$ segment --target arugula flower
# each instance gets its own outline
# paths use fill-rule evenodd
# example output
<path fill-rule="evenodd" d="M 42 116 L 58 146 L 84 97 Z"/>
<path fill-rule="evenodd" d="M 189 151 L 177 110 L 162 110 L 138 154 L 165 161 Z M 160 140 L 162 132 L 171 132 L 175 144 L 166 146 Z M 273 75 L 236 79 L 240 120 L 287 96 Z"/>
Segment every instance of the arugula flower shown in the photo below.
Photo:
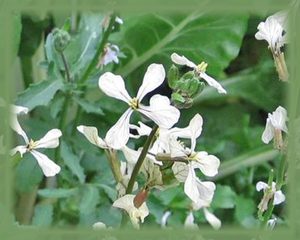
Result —
<path fill-rule="evenodd" d="M 107 132 L 106 139 L 108 145 L 115 149 L 119 149 L 125 146 L 130 136 L 130 118 L 133 112 L 136 111 L 154 121 L 159 127 L 166 128 L 172 127 L 178 120 L 180 116 L 179 110 L 170 105 L 170 101 L 167 97 L 157 94 L 151 97 L 150 102 L 150 106 L 145 106 L 141 104 L 142 99 L 144 98 L 146 94 L 152 91 L 162 84 L 165 78 L 165 71 L 162 65 L 158 64 L 151 64 L 146 71 L 142 84 L 138 91 L 137 96 L 133 98 L 126 92 L 124 81 L 121 76 L 108 72 L 103 75 L 99 78 L 99 87 L 106 95 L 123 101 L 129 105 L 129 107 L 112 128 Z"/>
<path fill-rule="evenodd" d="M 180 56 L 176 53 L 173 53 L 171 56 L 172 61 L 177 64 L 180 65 L 184 65 L 189 67 L 193 69 L 199 76 L 199 77 L 204 79 L 208 84 L 209 85 L 215 88 L 216 88 L 219 93 L 226 94 L 227 92 L 221 85 L 220 83 L 219 83 L 213 78 L 207 74 L 205 72 L 207 67 L 207 63 L 203 62 L 201 64 L 197 65 L 191 61 L 189 60 L 184 56 Z"/>
<path fill-rule="evenodd" d="M 270 112 L 266 121 L 266 126 L 262 136 L 262 141 L 267 144 L 274 138 L 274 145 L 275 147 L 280 149 L 283 145 L 282 132 L 283 131 L 288 134 L 288 130 L 286 124 L 287 119 L 288 121 L 287 113 L 286 109 L 280 106 L 271 114 Z"/>
<path fill-rule="evenodd" d="M 26 144 L 26 145 L 17 146 L 17 147 L 11 150 L 11 154 L 13 155 L 17 153 L 18 151 L 21 155 L 22 158 L 24 154 L 28 152 L 32 154 L 36 159 L 43 172 L 46 177 L 50 177 L 54 176 L 60 172 L 61 168 L 55 163 L 45 155 L 37 151 L 36 150 L 36 149 L 47 148 L 55 148 L 59 146 L 59 139 L 62 135 L 61 131 L 58 129 L 53 129 L 46 133 L 44 137 L 37 141 L 33 141 L 32 138 L 29 142 L 29 139 L 23 130 L 21 128 L 16 132 L 22 136 Z M 22 131 L 19 130 L 21 129 Z"/>

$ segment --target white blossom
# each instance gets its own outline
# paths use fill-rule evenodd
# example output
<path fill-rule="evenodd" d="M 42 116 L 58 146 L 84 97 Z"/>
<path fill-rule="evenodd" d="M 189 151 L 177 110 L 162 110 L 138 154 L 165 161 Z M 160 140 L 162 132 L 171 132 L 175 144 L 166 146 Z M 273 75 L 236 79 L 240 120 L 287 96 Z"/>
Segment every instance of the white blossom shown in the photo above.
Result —
<path fill-rule="evenodd" d="M 102 54 L 98 64 L 97 67 L 98 68 L 102 69 L 104 65 L 105 66 L 108 65 L 108 64 L 113 62 L 117 64 L 119 63 L 119 59 L 118 56 L 120 52 L 120 50 L 118 46 L 114 44 L 111 45 L 112 44 L 108 44 L 110 43 L 106 44 L 104 49 L 103 54 Z"/>
<path fill-rule="evenodd" d="M 28 152 L 32 154 L 34 156 L 46 177 L 50 177 L 54 176 L 59 173 L 61 168 L 44 154 L 41 153 L 37 151 L 37 149 L 46 148 L 55 148 L 59 146 L 59 139 L 62 135 L 61 131 L 58 129 L 53 129 L 46 133 L 44 137 L 37 141 L 29 140 L 27 136 L 24 132 L 24 130 L 16 132 L 22 136 L 26 144 L 27 145 L 22 145 L 15 148 L 11 150 L 11 154 L 13 155 L 17 153 L 18 151 L 21 155 L 22 158 L 24 154 Z"/>
<path fill-rule="evenodd" d="M 128 183 L 129 183 L 133 168 L 133 167 L 128 168 L 130 166 L 128 162 L 127 163 L 122 161 L 121 160 L 120 166 L 120 170 L 123 177 L 122 181 L 117 184 L 116 187 L 117 192 L 119 197 L 124 196 L 126 192 L 126 188 L 128 187 Z M 134 191 L 138 189 L 138 183 L 136 182 L 135 181 L 132 191 Z"/>
<path fill-rule="evenodd" d="M 274 205 L 278 205 L 285 201 L 286 197 L 285 196 L 282 192 L 281 190 L 276 190 L 276 183 L 274 182 L 272 182 L 272 187 L 270 188 L 268 184 L 264 182 L 260 181 L 256 184 L 256 190 L 259 191 L 263 190 L 264 194 L 263 198 L 260 203 L 258 207 L 261 211 L 263 211 L 267 210 L 269 201 L 271 199 L 274 197 L 273 204 Z"/>
<path fill-rule="evenodd" d="M 191 61 L 186 58 L 185 56 L 181 56 L 176 53 L 173 53 L 171 56 L 172 61 L 177 64 L 180 65 L 185 65 L 195 70 L 195 72 L 199 74 L 199 77 L 203 78 L 207 83 L 209 85 L 215 88 L 216 88 L 219 93 L 225 94 L 228 92 L 221 86 L 222 85 L 218 82 L 213 78 L 207 74 L 205 73 L 207 65 L 206 63 L 202 62 L 201 64 L 197 65 Z"/>
<path fill-rule="evenodd" d="M 281 147 L 283 143 L 282 136 L 282 131 L 283 131 L 288 134 L 288 130 L 286 124 L 287 119 L 288 121 L 287 113 L 286 109 L 280 106 L 271 114 L 270 112 L 266 121 L 266 126 L 262 136 L 262 141 L 267 144 L 274 138 L 275 138 L 275 143 L 276 147 Z"/>
<path fill-rule="evenodd" d="M 272 51 L 277 51 L 279 47 L 280 48 L 282 44 L 281 44 L 283 36 L 283 29 L 282 27 L 274 17 L 268 17 L 265 22 L 260 22 L 257 28 L 259 31 L 255 34 L 255 38 L 258 40 L 263 40 L 267 41 Z"/>
<path fill-rule="evenodd" d="M 146 216 L 147 217 L 149 214 L 149 210 L 145 202 L 139 207 L 138 208 L 134 206 L 134 201 L 135 195 L 129 194 L 126 195 L 118 199 L 113 203 L 113 207 L 124 209 L 128 214 L 132 223 L 135 228 L 139 228 L 139 224 L 140 222 L 143 223 Z"/>
<path fill-rule="evenodd" d="M 166 228 L 167 227 L 167 223 L 168 219 L 171 215 L 172 214 L 171 211 L 166 211 L 163 215 L 161 219 L 161 226 L 162 228 Z"/>
<path fill-rule="evenodd" d="M 127 91 L 126 92 L 124 81 L 121 76 L 108 72 L 102 75 L 99 79 L 99 87 L 106 95 L 123 101 L 129 105 L 129 107 L 112 128 L 107 132 L 106 139 L 108 145 L 115 149 L 119 149 L 125 146 L 130 136 L 129 127 L 130 129 L 130 118 L 134 110 L 138 112 L 154 121 L 159 127 L 166 128 L 172 127 L 178 120 L 180 116 L 179 110 L 172 106 L 171 107 L 170 101 L 167 97 L 157 94 L 151 97 L 150 102 L 150 106 L 145 106 L 140 103 L 146 94 L 152 91 L 162 84 L 165 78 L 165 71 L 162 65 L 158 64 L 151 64 L 148 68 L 144 77 L 143 82 L 135 98 L 131 98 Z"/>

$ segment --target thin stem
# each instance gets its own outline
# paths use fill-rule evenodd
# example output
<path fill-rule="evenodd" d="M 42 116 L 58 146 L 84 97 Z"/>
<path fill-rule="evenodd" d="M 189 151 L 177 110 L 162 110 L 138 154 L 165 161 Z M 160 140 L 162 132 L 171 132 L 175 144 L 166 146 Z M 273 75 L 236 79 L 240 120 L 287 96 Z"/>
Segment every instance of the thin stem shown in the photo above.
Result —
<path fill-rule="evenodd" d="M 83 83 L 85 82 L 92 71 L 97 65 L 99 56 L 103 51 L 105 47 L 105 45 L 112 30 L 115 23 L 116 15 L 116 13 L 113 13 L 111 16 L 109 25 L 103 36 L 103 37 L 93 58 L 90 64 L 83 75 L 78 81 L 78 83 Z"/>
<path fill-rule="evenodd" d="M 136 164 L 134 168 L 129 182 L 126 190 L 126 194 L 131 194 L 133 189 L 133 187 L 140 169 L 142 165 L 147 154 L 153 139 L 154 139 L 156 131 L 157 131 L 158 127 L 156 124 L 152 129 L 152 130 L 143 147 L 143 149 L 139 156 L 139 157 Z M 128 219 L 128 218 L 123 211 L 121 226 L 121 227 L 125 227 L 126 224 Z"/>
<path fill-rule="evenodd" d="M 69 66 L 66 59 L 65 54 L 64 56 L 63 52 L 60 52 L 61 57 L 64 65 L 67 79 L 67 82 L 71 82 L 71 80 Z"/>
<path fill-rule="evenodd" d="M 156 160 L 158 161 L 162 161 L 162 162 L 166 161 L 175 162 L 179 162 L 188 163 L 188 161 L 184 158 L 177 157 L 175 158 L 171 158 L 170 154 L 161 153 L 157 153 L 159 154 L 154 155 Z"/>
<path fill-rule="evenodd" d="M 280 190 L 282 187 L 284 180 L 285 167 L 286 163 L 286 159 L 284 154 L 281 154 L 278 169 L 276 181 L 276 190 Z"/>
<path fill-rule="evenodd" d="M 266 226 L 268 221 L 270 218 L 272 214 L 274 209 L 273 200 L 269 203 L 269 204 L 268 208 L 266 212 L 263 217 L 262 227 L 264 230 Z"/>

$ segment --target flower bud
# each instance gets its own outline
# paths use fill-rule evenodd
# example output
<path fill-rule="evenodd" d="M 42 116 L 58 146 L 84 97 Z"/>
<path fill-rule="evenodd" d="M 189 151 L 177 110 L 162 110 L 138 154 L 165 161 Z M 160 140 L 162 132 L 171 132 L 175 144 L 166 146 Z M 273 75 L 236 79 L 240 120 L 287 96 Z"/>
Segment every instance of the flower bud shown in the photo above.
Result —
<path fill-rule="evenodd" d="M 148 190 L 144 189 L 142 189 L 142 190 L 138 192 L 134 199 L 134 205 L 137 209 L 138 208 L 145 202 L 149 195 L 149 194 Z"/>
<path fill-rule="evenodd" d="M 175 89 L 176 87 L 177 82 L 179 78 L 179 73 L 178 68 L 174 65 L 172 65 L 168 72 L 168 83 L 170 88 Z"/>
<path fill-rule="evenodd" d="M 55 28 L 52 32 L 53 36 L 54 46 L 57 52 L 63 52 L 68 45 L 70 41 L 71 38 L 68 32 L 63 30 L 61 30 L 57 28 Z"/>

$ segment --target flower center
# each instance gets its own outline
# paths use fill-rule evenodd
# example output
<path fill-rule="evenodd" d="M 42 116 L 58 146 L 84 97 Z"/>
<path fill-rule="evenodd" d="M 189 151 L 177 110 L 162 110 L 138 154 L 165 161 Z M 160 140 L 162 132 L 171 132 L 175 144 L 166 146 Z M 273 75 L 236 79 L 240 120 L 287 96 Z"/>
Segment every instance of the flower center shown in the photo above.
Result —
<path fill-rule="evenodd" d="M 35 142 L 31 139 L 28 145 L 27 146 L 27 150 L 30 151 L 31 151 L 36 147 L 37 143 L 38 142 Z"/>
<path fill-rule="evenodd" d="M 134 110 L 137 110 L 138 109 L 139 101 L 135 98 L 133 98 L 130 103 L 130 105 L 129 103 L 130 107 Z"/>
<path fill-rule="evenodd" d="M 198 68 L 196 68 L 198 72 L 200 72 L 204 73 L 206 70 L 208 66 L 209 65 L 205 62 L 201 62 L 197 67 Z"/>

